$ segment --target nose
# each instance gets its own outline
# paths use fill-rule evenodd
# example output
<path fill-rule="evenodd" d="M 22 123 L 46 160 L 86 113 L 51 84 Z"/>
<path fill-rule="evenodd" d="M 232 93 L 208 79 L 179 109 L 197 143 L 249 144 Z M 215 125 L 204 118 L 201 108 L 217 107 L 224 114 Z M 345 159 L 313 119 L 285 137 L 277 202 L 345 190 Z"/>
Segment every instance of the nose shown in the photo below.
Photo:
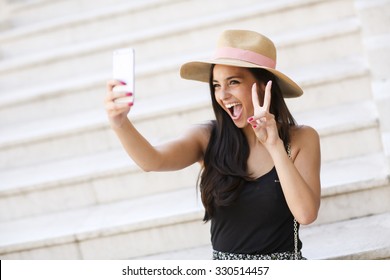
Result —
<path fill-rule="evenodd" d="M 220 89 L 216 92 L 218 94 L 218 98 L 222 100 L 227 99 L 231 96 L 231 95 L 227 87 L 222 85 L 221 85 Z"/>

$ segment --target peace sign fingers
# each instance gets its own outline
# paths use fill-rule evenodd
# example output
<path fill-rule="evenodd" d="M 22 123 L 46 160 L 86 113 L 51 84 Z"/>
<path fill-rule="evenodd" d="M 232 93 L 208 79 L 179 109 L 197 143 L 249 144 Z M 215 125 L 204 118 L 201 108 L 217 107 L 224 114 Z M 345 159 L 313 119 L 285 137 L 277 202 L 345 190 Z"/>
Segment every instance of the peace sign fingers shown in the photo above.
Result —
<path fill-rule="evenodd" d="M 254 115 L 248 119 L 248 123 L 251 124 L 258 139 L 263 143 L 270 143 L 275 141 L 278 137 L 278 133 L 275 120 L 274 115 L 269 112 L 271 101 L 271 93 L 272 81 L 270 81 L 266 84 L 264 96 L 264 100 L 262 105 L 260 105 L 256 83 L 252 87 L 252 100 L 254 111 Z"/>
<path fill-rule="evenodd" d="M 262 105 L 260 105 L 260 103 L 257 91 L 257 86 L 255 82 L 252 87 L 252 102 L 254 110 L 254 115 L 251 120 L 258 120 L 264 117 L 269 114 L 269 110 L 271 101 L 271 93 L 272 81 L 269 81 L 266 86 L 265 89 L 264 100 Z"/>

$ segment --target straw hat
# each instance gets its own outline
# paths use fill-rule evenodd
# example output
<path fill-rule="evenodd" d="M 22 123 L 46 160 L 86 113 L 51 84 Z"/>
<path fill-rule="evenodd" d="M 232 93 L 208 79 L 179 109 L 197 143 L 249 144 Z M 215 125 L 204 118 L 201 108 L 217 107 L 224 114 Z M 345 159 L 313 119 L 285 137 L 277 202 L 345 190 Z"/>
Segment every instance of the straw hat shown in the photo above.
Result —
<path fill-rule="evenodd" d="M 254 68 L 261 68 L 273 73 L 277 77 L 279 86 L 285 98 L 302 96 L 303 91 L 297 84 L 284 74 L 275 69 L 276 65 L 276 49 L 273 43 L 270 39 L 263 35 L 253 31 L 243 30 L 226 30 L 221 35 L 217 44 L 217 49 L 214 56 L 210 60 L 195 61 L 186 63 L 181 67 L 180 72 L 181 77 L 185 79 L 194 80 L 205 82 L 209 82 L 210 68 L 212 64 L 217 64 L 241 67 Z"/>

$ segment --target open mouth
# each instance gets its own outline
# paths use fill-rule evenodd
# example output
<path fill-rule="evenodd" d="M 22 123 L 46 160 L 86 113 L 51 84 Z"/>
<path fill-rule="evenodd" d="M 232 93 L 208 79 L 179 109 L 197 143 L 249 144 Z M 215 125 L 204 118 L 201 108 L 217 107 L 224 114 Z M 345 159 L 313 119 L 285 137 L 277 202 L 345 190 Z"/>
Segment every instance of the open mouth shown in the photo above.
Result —
<path fill-rule="evenodd" d="M 242 110 L 242 104 L 240 103 L 230 103 L 232 104 L 227 104 L 226 107 L 229 111 L 233 119 L 236 119 L 240 117 Z"/>

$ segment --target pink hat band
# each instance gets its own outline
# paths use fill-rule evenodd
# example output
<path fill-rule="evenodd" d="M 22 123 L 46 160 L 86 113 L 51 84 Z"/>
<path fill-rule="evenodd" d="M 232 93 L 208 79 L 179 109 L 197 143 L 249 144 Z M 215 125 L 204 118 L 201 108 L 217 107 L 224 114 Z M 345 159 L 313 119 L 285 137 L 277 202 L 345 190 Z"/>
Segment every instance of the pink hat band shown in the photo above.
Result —
<path fill-rule="evenodd" d="M 221 58 L 230 59 L 235 59 L 255 64 L 260 66 L 264 66 L 270 68 L 275 69 L 276 65 L 276 61 L 268 57 L 252 51 L 235 48 L 227 47 L 218 48 L 213 58 L 216 59 L 223 59 Z"/>

